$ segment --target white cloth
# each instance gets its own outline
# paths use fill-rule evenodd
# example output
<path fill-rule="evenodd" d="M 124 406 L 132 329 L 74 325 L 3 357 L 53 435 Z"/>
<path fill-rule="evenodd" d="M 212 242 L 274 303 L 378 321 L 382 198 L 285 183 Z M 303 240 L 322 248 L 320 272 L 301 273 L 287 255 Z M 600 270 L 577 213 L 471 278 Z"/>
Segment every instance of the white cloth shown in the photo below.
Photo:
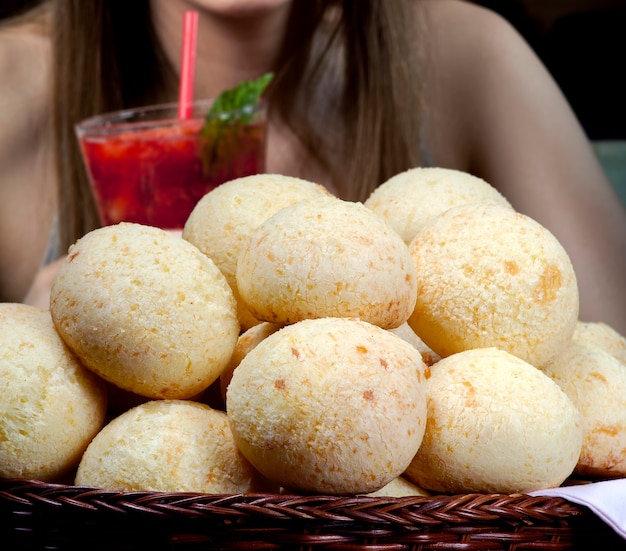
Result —
<path fill-rule="evenodd" d="M 541 496 L 550 496 L 561 497 L 571 502 L 588 507 L 594 513 L 617 532 L 622 538 L 626 539 L 626 479 L 618 479 L 616 480 L 606 481 L 548 489 L 530 492 L 530 495 Z"/>

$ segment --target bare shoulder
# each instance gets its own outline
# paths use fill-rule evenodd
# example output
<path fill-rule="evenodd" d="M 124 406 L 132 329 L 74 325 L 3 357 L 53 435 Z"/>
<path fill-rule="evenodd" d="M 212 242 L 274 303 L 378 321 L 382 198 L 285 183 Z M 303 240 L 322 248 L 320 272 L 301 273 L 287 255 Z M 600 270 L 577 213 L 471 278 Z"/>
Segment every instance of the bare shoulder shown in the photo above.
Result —
<path fill-rule="evenodd" d="M 442 153 L 442 164 L 451 164 L 464 169 L 475 167 L 477 155 L 489 150 L 500 137 L 495 133 L 502 121 L 511 124 L 531 111 L 539 113 L 564 103 L 551 77 L 530 46 L 511 24 L 496 12 L 462 0 L 422 0 L 421 5 L 426 55 L 427 103 L 431 106 L 434 147 Z M 481 132 L 476 136 L 473 130 L 481 127 Z"/>
<path fill-rule="evenodd" d="M 492 44 L 494 40 L 509 40 L 514 38 L 515 31 L 508 21 L 496 12 L 489 9 L 465 0 L 420 0 L 418 9 L 426 19 L 428 27 L 433 31 L 431 38 L 445 40 L 446 44 L 465 43 L 469 40 L 476 47 Z"/>
<path fill-rule="evenodd" d="M 499 14 L 486 8 L 461 0 L 423 0 L 420 7 L 422 12 L 427 43 L 426 48 L 430 60 L 439 70 L 444 69 L 448 75 L 477 84 L 490 73 L 496 73 L 512 67 L 512 63 L 536 64 L 536 60 L 529 46 L 513 26 Z"/>

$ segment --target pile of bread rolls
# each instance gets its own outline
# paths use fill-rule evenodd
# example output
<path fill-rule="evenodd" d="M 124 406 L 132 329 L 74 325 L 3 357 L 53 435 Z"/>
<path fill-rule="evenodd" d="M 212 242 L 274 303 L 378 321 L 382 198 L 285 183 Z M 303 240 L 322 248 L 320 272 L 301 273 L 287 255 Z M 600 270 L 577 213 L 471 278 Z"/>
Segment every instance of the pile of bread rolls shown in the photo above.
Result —
<path fill-rule="evenodd" d="M 0 396 L 0 476 L 62 481 L 114 490 L 193 491 L 212 493 L 280 492 L 339 495 L 418 495 L 478 492 L 520 493 L 561 485 L 570 477 L 616 477 L 626 475 L 626 339 L 606 324 L 579 321 L 577 280 L 566 251 L 545 227 L 517 211 L 488 183 L 467 173 L 439 168 L 415 168 L 385 181 L 364 204 L 340 200 L 315 183 L 274 173 L 235 179 L 208 193 L 195 207 L 180 237 L 154 227 L 123 223 L 90 231 L 72 246 L 53 283 L 49 312 L 19 304 L 1 304 L 0 371 L 7 389 Z"/>

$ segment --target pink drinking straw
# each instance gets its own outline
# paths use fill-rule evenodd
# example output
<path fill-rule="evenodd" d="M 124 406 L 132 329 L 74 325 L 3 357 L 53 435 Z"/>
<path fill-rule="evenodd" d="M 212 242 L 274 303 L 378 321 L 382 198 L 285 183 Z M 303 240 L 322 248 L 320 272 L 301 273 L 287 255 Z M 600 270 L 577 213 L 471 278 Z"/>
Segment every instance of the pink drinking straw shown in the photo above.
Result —
<path fill-rule="evenodd" d="M 186 11 L 184 15 L 181 55 L 181 68 L 179 90 L 178 115 L 180 119 L 186 119 L 191 117 L 194 92 L 195 72 L 195 65 L 198 19 L 198 13 L 194 11 Z"/>

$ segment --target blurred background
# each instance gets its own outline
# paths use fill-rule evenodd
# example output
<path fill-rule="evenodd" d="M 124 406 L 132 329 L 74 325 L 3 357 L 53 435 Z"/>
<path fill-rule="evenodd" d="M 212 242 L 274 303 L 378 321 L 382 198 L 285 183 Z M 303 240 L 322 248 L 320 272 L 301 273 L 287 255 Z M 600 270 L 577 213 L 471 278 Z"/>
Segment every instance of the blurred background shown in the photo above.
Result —
<path fill-rule="evenodd" d="M 606 172 L 626 204 L 626 78 L 626 0 L 466 0 L 493 9 L 510 21 L 527 40 L 554 76 L 580 120 Z M 42 2 L 42 0 L 0 0 L 0 17 L 27 9 Z"/>
<path fill-rule="evenodd" d="M 622 199 L 626 204 L 626 0 L 468 0 L 498 12 L 510 21 L 526 39 L 546 65 L 560 86 L 581 122 L 608 176 L 615 186 Z"/>

